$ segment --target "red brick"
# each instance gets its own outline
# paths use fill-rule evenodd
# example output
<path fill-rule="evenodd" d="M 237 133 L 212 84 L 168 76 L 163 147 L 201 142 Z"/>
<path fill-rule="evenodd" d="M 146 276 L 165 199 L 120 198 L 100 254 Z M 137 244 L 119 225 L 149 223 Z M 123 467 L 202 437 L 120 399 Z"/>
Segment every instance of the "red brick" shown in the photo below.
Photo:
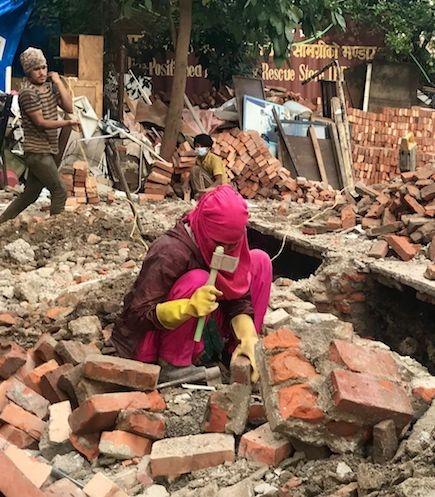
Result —
<path fill-rule="evenodd" d="M 9 442 L 21 449 L 38 449 L 38 445 L 37 441 L 25 432 L 9 424 L 5 424 L 0 427 L 0 437 L 2 437 Z"/>
<path fill-rule="evenodd" d="M 49 401 L 37 393 L 33 390 L 14 378 L 10 378 L 6 392 L 7 398 L 27 411 L 34 414 L 41 419 L 45 419 L 48 415 L 48 411 Z"/>
<path fill-rule="evenodd" d="M 419 387 L 413 388 L 412 392 L 414 396 L 421 399 L 426 402 L 430 404 L 435 397 L 435 387 L 425 387 L 421 386 Z"/>
<path fill-rule="evenodd" d="M 84 365 L 84 375 L 91 379 L 129 387 L 142 391 L 153 390 L 156 388 L 160 371 L 160 366 L 155 365 L 118 357 L 106 356 L 99 354 L 86 357 Z"/>
<path fill-rule="evenodd" d="M 154 442 L 150 457 L 152 477 L 162 476 L 175 477 L 175 476 L 210 467 L 217 466 L 221 464 L 234 462 L 235 458 L 234 437 L 228 434 L 221 434 L 214 433 L 210 434 L 203 434 L 165 439 Z"/>
<path fill-rule="evenodd" d="M 51 335 L 47 334 L 43 334 L 39 339 L 34 348 L 34 356 L 36 360 L 40 363 L 44 363 L 49 361 L 53 359 L 57 361 L 57 354 L 55 353 L 55 349 L 57 342 Z"/>
<path fill-rule="evenodd" d="M 267 335 L 263 340 L 263 345 L 266 350 L 283 349 L 292 349 L 297 353 L 300 349 L 300 340 L 294 333 L 294 332 L 286 328 L 281 328 L 274 332 Z"/>
<path fill-rule="evenodd" d="M 274 436 L 268 423 L 267 423 L 254 430 L 244 434 L 240 440 L 239 451 L 239 456 L 256 462 L 261 464 L 265 464 L 271 466 L 276 466 L 291 454 L 291 446 L 289 441 L 283 437 L 278 435 Z"/>
<path fill-rule="evenodd" d="M 230 364 L 230 383 L 237 383 L 247 385 L 251 385 L 251 376 L 252 372 L 251 365 L 249 358 L 242 356 L 237 356 L 236 358 L 232 358 Z"/>
<path fill-rule="evenodd" d="M 17 324 L 17 319 L 10 313 L 0 313 L 0 325 L 7 326 L 12 326 Z"/>
<path fill-rule="evenodd" d="M 342 437 L 351 437 L 359 433 L 363 428 L 363 427 L 356 424 L 343 421 L 331 421 L 326 424 L 326 428 L 327 428 L 329 432 L 333 433 L 335 435 Z"/>
<path fill-rule="evenodd" d="M 141 457 L 151 452 L 152 441 L 146 438 L 128 432 L 117 430 L 109 432 L 103 432 L 100 439 L 99 448 L 100 453 L 119 459 L 124 459 L 126 460 Z"/>
<path fill-rule="evenodd" d="M 106 476 L 101 473 L 97 473 L 86 485 L 83 490 L 87 497 L 128 497 L 128 495 L 122 490 L 111 480 Z"/>
<path fill-rule="evenodd" d="M 165 426 L 165 419 L 161 414 L 153 413 L 143 410 L 127 410 L 120 412 L 117 421 L 116 429 L 125 431 L 151 439 L 156 440 L 164 438 L 166 429 Z"/>
<path fill-rule="evenodd" d="M 66 478 L 56 481 L 44 490 L 46 497 L 86 497 L 86 494 L 82 490 L 69 480 Z"/>
<path fill-rule="evenodd" d="M 71 434 L 69 439 L 74 449 L 86 457 L 90 462 L 98 458 L 99 454 L 99 450 L 100 432 L 96 433 L 93 433 L 82 435 Z"/>
<path fill-rule="evenodd" d="M 412 197 L 409 195 L 405 195 L 404 200 L 409 207 L 415 212 L 420 215 L 424 216 L 425 214 L 425 210 L 423 206 Z"/>
<path fill-rule="evenodd" d="M 388 252 L 388 244 L 386 241 L 382 240 L 377 240 L 379 241 L 374 242 L 368 254 L 370 258 L 371 257 L 378 259 L 386 257 Z"/>
<path fill-rule="evenodd" d="M 68 400 L 68 396 L 59 388 L 58 383 L 61 376 L 71 370 L 74 367 L 70 364 L 63 364 L 57 368 L 44 374 L 41 378 L 40 383 L 40 389 L 43 396 L 52 403 L 56 403 Z"/>
<path fill-rule="evenodd" d="M 50 360 L 50 361 L 41 365 L 34 369 L 25 376 L 23 380 L 25 384 L 31 388 L 36 392 L 40 394 L 42 393 L 40 388 L 40 384 L 42 376 L 47 373 L 54 370 L 59 367 L 58 363 L 54 360 Z"/>
<path fill-rule="evenodd" d="M 379 377 L 386 377 L 392 379 L 400 379 L 399 370 L 390 352 L 365 347 L 341 340 L 333 340 L 330 346 L 329 353 L 330 360 L 342 365 L 355 372 L 366 373 Z"/>
<path fill-rule="evenodd" d="M 404 261 L 409 261 L 418 253 L 420 249 L 420 245 L 415 245 L 410 243 L 407 237 L 400 236 L 396 235 L 386 235 L 385 238 L 390 248 Z"/>
<path fill-rule="evenodd" d="M 293 418 L 298 418 L 310 422 L 316 422 L 320 421 L 324 418 L 324 414 L 317 404 L 317 395 L 313 392 L 308 384 L 299 384 L 281 388 L 278 393 L 279 403 L 279 410 L 281 415 L 284 419 Z"/>
<path fill-rule="evenodd" d="M 4 453 L 23 474 L 38 488 L 42 487 L 49 477 L 51 473 L 51 467 L 50 465 L 40 461 L 34 457 L 30 456 L 26 451 L 18 448 L 11 444 L 2 450 Z"/>
<path fill-rule="evenodd" d="M 400 428 L 406 425 L 412 417 L 413 411 L 410 401 L 405 391 L 398 385 L 390 381 L 377 378 L 367 374 L 353 372 L 341 370 L 336 370 L 331 373 L 331 377 L 333 388 L 333 396 L 336 407 L 339 411 L 352 414 L 363 420 L 374 424 L 385 419 L 393 419 Z"/>
<path fill-rule="evenodd" d="M 38 417 L 26 411 L 16 404 L 9 403 L 3 410 L 0 416 L 0 420 L 10 424 L 23 431 L 34 438 L 36 440 L 40 439 L 44 430 L 46 423 L 38 418 Z"/>
<path fill-rule="evenodd" d="M 256 425 L 265 423 L 267 421 L 265 407 L 262 401 L 254 400 L 249 407 L 248 416 L 248 422 L 251 424 Z"/>
<path fill-rule="evenodd" d="M 432 182 L 432 184 L 427 186 L 423 187 L 420 192 L 421 193 L 421 197 L 424 201 L 429 202 L 433 199 L 435 198 L 435 182 Z"/>
<path fill-rule="evenodd" d="M 293 497 L 295 494 L 294 488 L 295 489 L 302 485 L 302 481 L 300 478 L 296 477 L 291 477 L 279 490 L 278 497 Z"/>
<path fill-rule="evenodd" d="M 271 379 L 271 384 L 276 384 L 292 379 L 296 379 L 300 378 L 305 379 L 313 378 L 317 376 L 317 374 L 310 362 L 303 358 L 298 357 L 292 350 L 288 350 L 271 357 L 269 360 L 269 367 Z"/>
<path fill-rule="evenodd" d="M 0 494 L 2 494 L 6 497 L 45 497 L 45 494 L 27 478 L 4 453 L 0 452 L 0 474 L 2 475 L 0 479 Z"/>
<path fill-rule="evenodd" d="M 341 222 L 343 229 L 348 229 L 353 227 L 356 226 L 356 216 L 353 205 L 347 205 L 342 209 L 341 214 Z"/>
<path fill-rule="evenodd" d="M 21 347 L 16 344 L 12 342 L 0 342 L 0 378 L 7 379 L 15 373 L 16 373 L 18 369 L 24 365 L 26 361 L 26 352 Z"/>
<path fill-rule="evenodd" d="M 164 400 L 158 392 L 155 391 L 148 394 L 141 392 L 126 392 L 101 394 L 93 396 L 72 412 L 69 420 L 73 433 L 79 434 L 94 433 L 112 428 L 115 424 L 119 411 L 129 409 L 147 409 L 154 412 L 164 410 L 166 406 Z"/>

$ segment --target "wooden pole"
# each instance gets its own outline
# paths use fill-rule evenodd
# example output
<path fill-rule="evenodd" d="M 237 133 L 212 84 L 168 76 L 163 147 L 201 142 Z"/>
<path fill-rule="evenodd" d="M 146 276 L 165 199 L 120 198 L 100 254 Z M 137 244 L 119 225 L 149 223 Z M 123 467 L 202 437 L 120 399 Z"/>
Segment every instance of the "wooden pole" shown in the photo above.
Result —
<path fill-rule="evenodd" d="M 343 162 L 342 179 L 343 177 L 343 186 L 353 190 L 354 184 L 352 169 L 352 165 L 349 159 L 350 155 L 349 153 L 348 142 L 343 121 L 343 115 L 341 106 L 340 101 L 338 97 L 333 97 L 331 100 L 331 108 L 332 112 L 337 128 L 338 135 L 342 154 Z"/>
<path fill-rule="evenodd" d="M 311 125 L 309 128 L 309 136 L 310 136 L 314 151 L 318 168 L 320 173 L 321 180 L 327 184 L 329 184 L 325 167 L 316 132 L 315 127 Z"/>

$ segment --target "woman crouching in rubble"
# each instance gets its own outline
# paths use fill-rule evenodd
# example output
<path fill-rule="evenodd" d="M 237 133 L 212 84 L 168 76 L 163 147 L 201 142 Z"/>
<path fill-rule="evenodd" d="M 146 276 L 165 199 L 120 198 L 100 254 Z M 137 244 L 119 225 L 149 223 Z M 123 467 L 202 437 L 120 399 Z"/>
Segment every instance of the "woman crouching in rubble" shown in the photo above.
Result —
<path fill-rule="evenodd" d="M 204 350 L 204 341 L 194 342 L 194 336 L 198 317 L 205 316 L 213 317 L 225 344 L 226 352 L 233 356 L 244 355 L 249 358 L 253 369 L 252 380 L 257 381 L 259 377 L 254 354 L 254 348 L 257 341 L 269 300 L 272 277 L 271 261 L 266 253 L 260 250 L 249 250 L 247 237 L 248 210 L 246 201 L 228 185 L 221 185 L 203 196 L 192 211 L 152 245 L 143 263 L 141 271 L 132 289 L 124 298 L 124 309 L 113 331 L 112 340 L 120 356 L 162 365 L 160 382 L 188 375 L 194 372 Z M 225 254 L 240 258 L 235 273 L 219 272 L 215 286 L 206 286 L 209 273 L 209 267 L 214 250 L 219 245 L 224 246 Z"/>

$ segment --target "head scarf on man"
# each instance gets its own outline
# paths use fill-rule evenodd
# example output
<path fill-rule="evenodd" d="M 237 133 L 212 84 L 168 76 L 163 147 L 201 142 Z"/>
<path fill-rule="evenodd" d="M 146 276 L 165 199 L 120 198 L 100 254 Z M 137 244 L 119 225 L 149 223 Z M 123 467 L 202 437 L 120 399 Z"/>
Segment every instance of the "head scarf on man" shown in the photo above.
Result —
<path fill-rule="evenodd" d="M 221 185 L 201 197 L 196 208 L 188 214 L 186 218 L 194 236 L 197 245 L 206 263 L 210 265 L 214 250 L 219 245 L 231 245 L 231 250 L 224 250 L 226 254 L 239 258 L 239 265 L 234 273 L 220 271 L 217 276 L 216 287 L 223 292 L 225 300 L 232 300 L 243 297 L 249 290 L 251 281 L 250 264 L 250 255 L 247 237 L 248 209 L 246 201 L 230 185 Z"/>
<path fill-rule="evenodd" d="M 48 64 L 42 50 L 32 47 L 30 47 L 20 54 L 20 61 L 24 71 L 27 75 L 33 68 L 40 67 Z"/>

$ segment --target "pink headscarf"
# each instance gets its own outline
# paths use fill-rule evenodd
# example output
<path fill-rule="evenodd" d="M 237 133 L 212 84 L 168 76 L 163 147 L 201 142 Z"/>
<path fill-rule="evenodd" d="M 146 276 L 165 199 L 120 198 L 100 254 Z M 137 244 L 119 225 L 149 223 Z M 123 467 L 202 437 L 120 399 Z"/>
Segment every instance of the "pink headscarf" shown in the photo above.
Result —
<path fill-rule="evenodd" d="M 202 196 L 195 209 L 190 212 L 186 218 L 195 238 L 196 243 L 206 263 L 210 265 L 213 253 L 217 245 L 234 245 L 229 252 L 226 248 L 225 254 L 239 258 L 239 265 L 234 273 L 220 271 L 217 276 L 216 287 L 224 293 L 223 300 L 233 300 L 243 297 L 249 290 L 251 281 L 250 264 L 250 255 L 247 237 L 248 209 L 246 201 L 230 185 L 220 185 L 210 192 Z"/>

